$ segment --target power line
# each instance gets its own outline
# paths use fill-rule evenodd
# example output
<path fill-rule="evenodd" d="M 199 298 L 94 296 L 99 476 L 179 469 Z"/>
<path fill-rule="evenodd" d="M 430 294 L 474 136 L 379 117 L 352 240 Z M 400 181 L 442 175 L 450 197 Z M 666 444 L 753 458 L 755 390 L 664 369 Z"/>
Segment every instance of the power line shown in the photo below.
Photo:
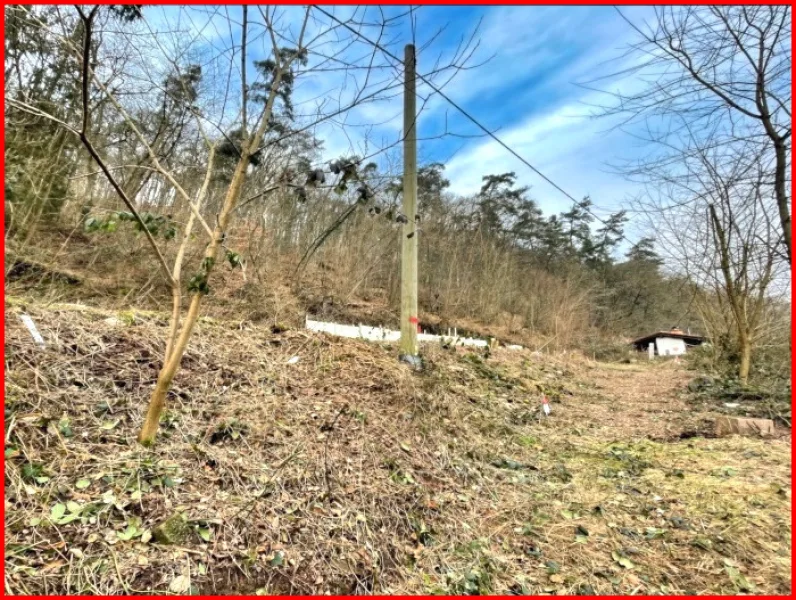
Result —
<path fill-rule="evenodd" d="M 528 161 L 482 124 L 466 110 L 459 105 L 422 75 L 422 74 L 415 75 L 470 121 L 505 149 L 548 183 L 564 195 L 574 203 L 580 205 L 582 201 L 579 201 Z M 321 12 L 391 58 L 399 63 L 403 61 L 377 42 L 373 41 L 363 34 L 319 6 L 313 5 L 315 9 Z M 581 205 L 586 212 L 601 223 L 607 226 L 607 222 L 586 207 Z M 624 240 L 633 244 L 622 232 L 617 241 Z"/>
<path fill-rule="evenodd" d="M 467 111 L 460 106 L 422 75 L 417 72 L 416 77 L 420 79 L 469 120 L 516 158 L 569 199 L 576 205 L 580 205 L 579 201 L 528 161 L 489 130 Z M 366 36 L 340 20 L 319 6 L 314 5 L 315 8 L 347 29 L 363 40 L 400 64 L 402 60 L 390 52 L 378 43 L 371 40 Z M 604 225 L 609 224 L 586 207 L 581 205 L 581 208 Z M 681 320 L 689 313 L 695 297 L 696 291 L 680 319 Z M 636 245 L 622 233 L 617 240 L 624 240 L 631 244 Z M 413 28 L 413 39 L 414 37 L 414 26 Z"/>

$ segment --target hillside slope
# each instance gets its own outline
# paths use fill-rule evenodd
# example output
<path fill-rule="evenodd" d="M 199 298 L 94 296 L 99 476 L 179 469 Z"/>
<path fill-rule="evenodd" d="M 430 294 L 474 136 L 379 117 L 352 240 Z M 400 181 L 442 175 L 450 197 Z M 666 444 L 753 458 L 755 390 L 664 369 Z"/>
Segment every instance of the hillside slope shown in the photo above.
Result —
<path fill-rule="evenodd" d="M 790 593 L 790 436 L 769 440 L 703 437 L 710 415 L 689 411 L 679 392 L 690 376 L 672 364 L 608 366 L 573 356 L 547 356 L 499 349 L 488 356 L 426 347 L 427 370 L 416 375 L 395 360 L 396 348 L 296 331 L 279 332 L 204 319 L 199 323 L 176 380 L 156 446 L 150 451 L 137 446 L 135 438 L 163 351 L 166 320 L 154 313 L 113 313 L 72 305 L 43 306 L 30 299 L 11 299 L 5 304 L 5 505 L 6 593 L 158 593 L 191 591 L 210 594 L 295 593 L 507 593 L 608 594 Z M 185 536 L 170 545 L 153 535 L 161 522 L 177 513 L 186 518 Z M 48 344 L 37 348 L 17 315 L 31 314 Z M 552 416 L 540 419 L 540 391 L 551 397 Z"/>

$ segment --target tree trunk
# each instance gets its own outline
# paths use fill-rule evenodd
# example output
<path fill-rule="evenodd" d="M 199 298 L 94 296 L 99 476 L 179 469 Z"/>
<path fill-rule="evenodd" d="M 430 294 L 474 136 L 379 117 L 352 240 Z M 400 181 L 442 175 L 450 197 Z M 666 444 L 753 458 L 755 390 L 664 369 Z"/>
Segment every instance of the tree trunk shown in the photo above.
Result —
<path fill-rule="evenodd" d="M 203 293 L 195 292 L 192 296 L 188 312 L 180 334 L 159 374 L 156 386 L 151 397 L 144 423 L 138 439 L 143 446 L 150 446 L 154 441 L 161 415 L 165 405 L 165 400 L 174 377 L 181 362 L 194 326 L 198 318 Z M 203 266 L 205 276 L 207 280 L 216 262 L 219 248 L 245 179 L 249 156 L 248 152 L 244 149 L 230 184 L 212 239 L 208 244 L 204 255 Z"/>
<path fill-rule="evenodd" d="M 791 238 L 791 224 L 790 205 L 787 193 L 786 184 L 786 175 L 787 155 L 785 143 L 780 139 L 774 141 L 776 159 L 775 172 L 775 191 L 783 234 L 784 241 L 786 246 L 788 261 L 792 263 Z"/>
<path fill-rule="evenodd" d="M 752 348 L 751 342 L 748 336 L 744 334 L 742 334 L 739 339 L 740 353 L 739 379 L 742 386 L 746 387 L 748 383 L 749 373 L 751 364 Z"/>
<path fill-rule="evenodd" d="M 198 317 L 202 294 L 196 293 L 192 298 L 191 304 L 182 330 L 176 343 L 159 374 L 156 386 L 151 397 L 144 423 L 138 439 L 143 446 L 150 446 L 154 441 L 161 415 L 165 406 L 165 400 L 174 377 L 181 362 L 191 334 Z"/>

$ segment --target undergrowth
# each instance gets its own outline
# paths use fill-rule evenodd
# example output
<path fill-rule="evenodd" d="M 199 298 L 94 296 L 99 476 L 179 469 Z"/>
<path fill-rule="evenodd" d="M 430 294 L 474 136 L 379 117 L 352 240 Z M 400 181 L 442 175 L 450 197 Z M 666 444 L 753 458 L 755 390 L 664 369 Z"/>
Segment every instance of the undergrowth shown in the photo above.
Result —
<path fill-rule="evenodd" d="M 134 441 L 159 364 L 168 323 L 160 312 L 106 310 L 62 303 L 46 306 L 29 297 L 6 300 L 5 461 L 6 591 L 15 594 L 207 593 L 212 594 L 577 594 L 790 593 L 790 440 L 678 438 L 705 414 L 688 410 L 677 394 L 689 377 L 672 364 L 638 365 L 631 370 L 608 369 L 584 359 L 503 349 L 481 354 L 431 345 L 423 349 L 427 369 L 418 375 L 398 361 L 395 347 L 308 333 L 213 319 L 202 319 L 174 384 L 155 447 L 144 450 Z M 18 316 L 30 314 L 47 344 L 37 347 Z M 540 412 L 542 393 L 549 394 L 551 415 Z"/>

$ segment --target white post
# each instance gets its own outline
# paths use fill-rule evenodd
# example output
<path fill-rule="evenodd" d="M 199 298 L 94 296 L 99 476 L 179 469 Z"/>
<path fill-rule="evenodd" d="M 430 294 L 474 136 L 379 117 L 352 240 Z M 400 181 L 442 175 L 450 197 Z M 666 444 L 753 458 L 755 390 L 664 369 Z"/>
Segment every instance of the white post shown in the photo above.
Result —
<path fill-rule="evenodd" d="M 649 343 L 648 348 L 649 360 L 653 360 L 654 358 L 654 343 Z"/>

